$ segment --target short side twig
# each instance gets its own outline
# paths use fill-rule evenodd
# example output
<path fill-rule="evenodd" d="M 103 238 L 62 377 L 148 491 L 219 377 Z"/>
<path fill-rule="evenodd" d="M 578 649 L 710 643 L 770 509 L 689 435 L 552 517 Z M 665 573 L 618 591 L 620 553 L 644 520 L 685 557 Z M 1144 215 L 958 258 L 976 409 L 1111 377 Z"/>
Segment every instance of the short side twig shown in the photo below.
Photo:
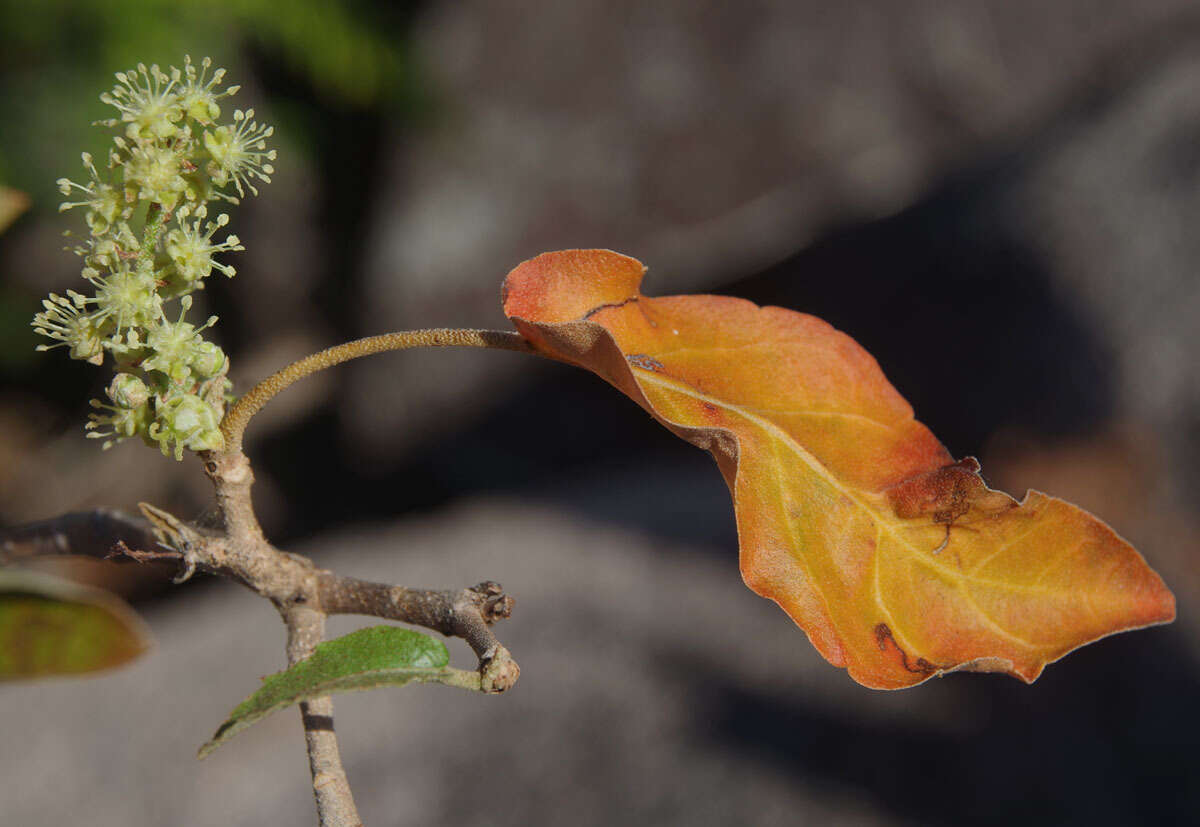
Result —
<path fill-rule="evenodd" d="M 320 608 L 327 614 L 362 614 L 410 623 L 464 639 L 478 658 L 483 692 L 500 693 L 512 687 L 519 677 L 520 669 L 508 650 L 497 640 L 489 627 L 492 623 L 510 616 L 514 602 L 497 583 L 489 581 L 458 591 L 413 589 L 370 582 L 322 571 L 317 577 L 317 592 Z"/>
<path fill-rule="evenodd" d="M 97 509 L 93 511 L 68 513 L 49 519 L 7 528 L 0 529 L 0 564 L 8 564 L 35 557 L 69 555 L 81 555 L 105 559 L 111 556 L 115 546 L 123 542 L 130 548 L 148 551 L 156 548 L 157 544 L 153 526 L 145 519 L 111 509 Z"/>

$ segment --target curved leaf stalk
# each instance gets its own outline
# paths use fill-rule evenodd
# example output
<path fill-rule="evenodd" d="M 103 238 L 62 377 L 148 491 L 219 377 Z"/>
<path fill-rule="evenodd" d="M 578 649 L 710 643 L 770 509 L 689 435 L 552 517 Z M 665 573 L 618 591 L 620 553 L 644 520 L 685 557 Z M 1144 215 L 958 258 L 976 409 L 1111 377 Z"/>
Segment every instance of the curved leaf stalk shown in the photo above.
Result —
<path fill-rule="evenodd" d="M 421 347 L 473 347 L 508 350 L 522 352 L 534 352 L 524 338 L 514 332 L 467 329 L 431 329 L 425 330 L 394 332 L 356 340 L 318 352 L 291 364 L 259 383 L 240 399 L 226 414 L 220 425 L 228 452 L 240 452 L 243 433 L 250 420 L 269 400 L 299 379 L 346 361 L 377 353 Z"/>

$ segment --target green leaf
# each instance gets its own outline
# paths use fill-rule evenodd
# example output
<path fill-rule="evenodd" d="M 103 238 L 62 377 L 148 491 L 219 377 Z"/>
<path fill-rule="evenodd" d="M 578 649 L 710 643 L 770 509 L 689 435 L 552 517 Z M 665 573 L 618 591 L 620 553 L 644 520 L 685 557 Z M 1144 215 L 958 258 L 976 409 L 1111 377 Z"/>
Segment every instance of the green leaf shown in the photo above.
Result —
<path fill-rule="evenodd" d="M 0 680 L 15 680 L 57 675 L 77 675 L 120 666 L 139 656 L 151 646 L 149 634 L 142 620 L 117 597 L 107 592 L 45 575 L 24 571 L 0 570 Z"/>
<path fill-rule="evenodd" d="M 311 656 L 283 671 L 264 678 L 262 686 L 234 710 L 226 721 L 219 727 L 211 740 L 200 748 L 198 757 L 204 758 L 234 735 L 270 714 L 302 701 L 332 693 L 373 689 L 386 686 L 401 686 L 416 682 L 433 682 L 480 691 L 480 674 L 448 667 L 449 655 L 444 643 L 421 633 L 393 626 L 374 626 L 319 644 Z"/>

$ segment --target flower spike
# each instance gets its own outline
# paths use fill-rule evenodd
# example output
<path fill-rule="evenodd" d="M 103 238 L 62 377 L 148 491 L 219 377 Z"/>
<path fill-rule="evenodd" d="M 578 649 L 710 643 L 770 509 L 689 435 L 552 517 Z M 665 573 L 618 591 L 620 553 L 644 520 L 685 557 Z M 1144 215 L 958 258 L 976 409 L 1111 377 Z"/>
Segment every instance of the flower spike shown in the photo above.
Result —
<path fill-rule="evenodd" d="M 56 184 L 66 198 L 59 210 L 82 208 L 89 234 L 70 248 L 83 259 L 82 276 L 92 288 L 90 295 L 68 290 L 66 297 L 51 293 L 31 322 L 35 333 L 51 340 L 36 349 L 66 348 L 72 358 L 100 365 L 110 356 L 117 372 L 107 392 L 109 402 L 95 401 L 86 427 L 91 437 L 105 439 L 105 448 L 136 434 L 179 459 L 185 450 L 210 450 L 224 443 L 218 426 L 226 405 L 228 359 L 221 347 L 204 339 L 216 316 L 198 326 L 184 320 L 195 293 L 214 270 L 232 278 L 236 271 L 223 255 L 244 249 L 236 234 L 214 239 L 231 221 L 225 213 L 208 220 L 208 203 L 219 200 L 235 203 L 271 178 L 276 152 L 266 145 L 274 129 L 255 120 L 253 110 L 235 110 L 229 122 L 221 125 L 221 101 L 237 92 L 239 86 L 224 86 L 225 72 L 206 57 L 197 62 L 185 55 L 182 68 L 143 64 L 115 75 L 116 84 L 100 98 L 116 110 L 116 117 L 98 123 L 116 129 L 102 169 L 87 152 L 81 155 L 85 173 L 81 184 L 62 178 Z M 168 303 L 180 298 L 176 321 L 168 321 Z"/>

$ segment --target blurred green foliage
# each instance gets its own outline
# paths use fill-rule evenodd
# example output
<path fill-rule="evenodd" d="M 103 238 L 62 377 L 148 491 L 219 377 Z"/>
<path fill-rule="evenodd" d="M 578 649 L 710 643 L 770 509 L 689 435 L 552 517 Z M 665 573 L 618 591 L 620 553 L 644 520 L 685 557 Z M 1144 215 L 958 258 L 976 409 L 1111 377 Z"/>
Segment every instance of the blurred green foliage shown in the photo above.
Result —
<path fill-rule="evenodd" d="M 91 123 L 113 114 L 98 96 L 113 87 L 115 71 L 130 70 L 138 63 L 179 64 L 186 53 L 198 60 L 207 55 L 245 86 L 231 106 L 256 108 L 259 117 L 277 124 L 276 142 L 295 165 L 304 160 L 322 176 L 340 174 L 351 196 L 362 202 L 361 177 L 346 176 L 347 162 L 360 163 L 363 143 L 372 137 L 355 134 L 355 125 L 388 121 L 411 122 L 427 111 L 430 98 L 412 55 L 412 21 L 423 0 L 208 0 L 202 3 L 179 0 L 0 0 L 0 183 L 29 194 L 30 211 L 0 243 L 58 236 L 60 220 L 55 211 L 62 198 L 54 183 L 60 177 L 78 175 L 80 151 L 105 159 L 112 138 Z M 40 294 L 10 270 L 0 270 L 0 384 L 37 385 L 36 395 L 57 397 L 55 376 L 72 365 L 49 367 L 35 357 L 28 319 Z M 0 256 L 0 267 L 39 267 L 35 260 Z M 59 244 L 39 245 L 46 256 L 60 255 Z M 353 205 L 339 204 L 339 213 L 354 221 Z"/>
<path fill-rule="evenodd" d="M 240 79 L 252 76 L 240 65 L 244 46 L 259 49 L 289 72 L 303 77 L 323 103 L 349 108 L 388 107 L 412 104 L 419 92 L 406 37 L 412 5 L 324 0 L 207 0 L 203 3 L 165 0 L 0 0 L 0 151 L 0 181 L 32 193 L 35 205 L 45 210 L 54 179 L 77 166 L 78 152 L 88 150 L 103 158 L 108 139 L 89 126 L 92 121 L 109 115 L 97 95 L 111 85 L 113 72 L 144 63 L 178 64 L 184 54 L 210 57 Z M 245 91 L 237 102 L 244 107 L 250 96 Z M 302 136 L 291 136 L 302 146 L 311 143 Z M 262 115 L 271 107 L 255 101 Z"/>

